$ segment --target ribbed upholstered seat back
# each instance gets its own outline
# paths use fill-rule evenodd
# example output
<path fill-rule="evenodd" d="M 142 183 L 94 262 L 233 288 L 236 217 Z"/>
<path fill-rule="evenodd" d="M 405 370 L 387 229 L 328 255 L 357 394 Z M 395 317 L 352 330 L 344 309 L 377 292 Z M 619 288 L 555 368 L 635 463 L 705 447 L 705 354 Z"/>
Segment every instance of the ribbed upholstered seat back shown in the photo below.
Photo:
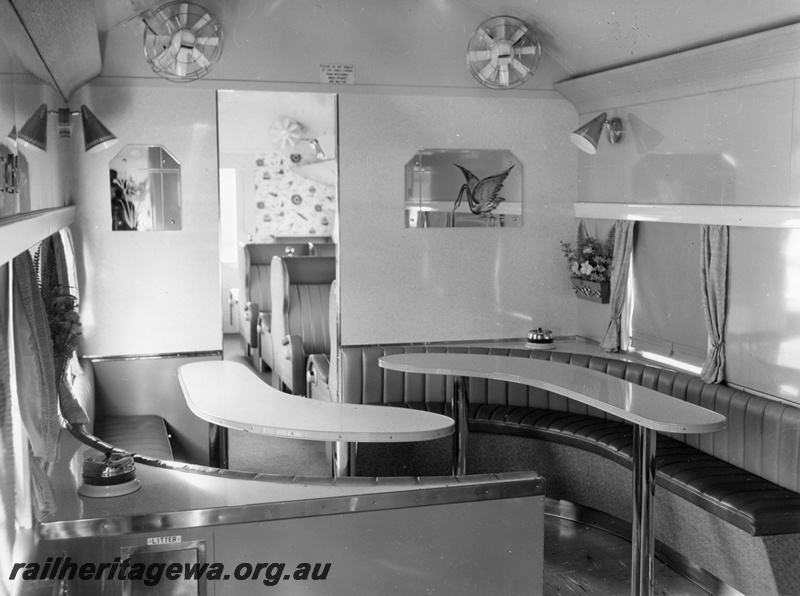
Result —
<path fill-rule="evenodd" d="M 301 259 L 284 259 L 286 280 L 286 335 L 297 335 L 301 337 L 306 354 L 330 353 L 329 316 L 329 307 L 331 283 L 335 280 L 335 257 L 305 257 Z"/>
<path fill-rule="evenodd" d="M 246 292 L 246 300 L 258 304 L 260 311 L 271 312 L 270 280 L 270 271 L 272 256 L 306 256 L 310 253 L 308 243 L 295 243 L 293 244 L 246 244 L 245 249 L 247 268 L 247 276 L 245 280 Z"/>
<path fill-rule="evenodd" d="M 586 367 L 638 384 L 721 413 L 728 418 L 726 429 L 716 433 L 697 435 L 670 435 L 676 439 L 789 490 L 800 492 L 800 408 L 729 387 L 706 383 L 694 376 L 645 365 L 607 358 L 553 351 L 532 351 L 524 349 L 464 348 L 433 346 L 393 346 L 389 347 L 346 347 L 341 350 L 341 388 L 343 401 L 353 403 L 443 402 L 449 398 L 453 384 L 443 375 L 425 375 L 384 370 L 378 366 L 378 359 L 386 354 L 438 352 L 490 354 L 532 358 Z M 546 409 L 591 415 L 602 418 L 617 419 L 603 412 L 541 389 L 507 382 L 470 378 L 470 402 Z"/>
<path fill-rule="evenodd" d="M 271 309 L 270 284 L 270 265 L 251 265 L 249 269 L 248 278 L 248 300 L 259 305 L 260 310 L 269 312 Z"/>

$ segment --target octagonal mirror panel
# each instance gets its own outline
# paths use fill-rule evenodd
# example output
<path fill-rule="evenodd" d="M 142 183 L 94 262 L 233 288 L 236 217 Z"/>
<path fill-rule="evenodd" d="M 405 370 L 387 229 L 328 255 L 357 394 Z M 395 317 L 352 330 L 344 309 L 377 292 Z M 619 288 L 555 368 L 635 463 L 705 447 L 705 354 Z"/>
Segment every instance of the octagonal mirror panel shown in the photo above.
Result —
<path fill-rule="evenodd" d="M 146 231 L 181 230 L 181 175 L 180 164 L 163 146 L 149 145 L 126 145 L 110 162 L 110 177 L 112 224 L 112 229 L 116 231 Z"/>
<path fill-rule="evenodd" d="M 439 149 L 420 149 L 405 166 L 405 225 L 409 228 L 518 227 L 522 225 L 522 166 L 509 150 Z"/>

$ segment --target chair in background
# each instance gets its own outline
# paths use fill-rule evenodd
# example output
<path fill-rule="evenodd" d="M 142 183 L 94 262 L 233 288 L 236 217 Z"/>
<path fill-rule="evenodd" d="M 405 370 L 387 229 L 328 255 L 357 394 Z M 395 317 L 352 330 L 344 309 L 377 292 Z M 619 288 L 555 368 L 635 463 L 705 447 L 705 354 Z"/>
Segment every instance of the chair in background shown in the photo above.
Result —
<path fill-rule="evenodd" d="M 297 259 L 273 257 L 271 273 L 271 286 L 272 308 L 270 338 L 265 338 L 263 329 L 261 333 L 262 347 L 265 341 L 271 341 L 273 348 L 273 385 L 297 395 L 306 393 L 306 369 L 308 357 L 313 354 L 329 354 L 331 347 L 329 316 L 331 286 L 335 279 L 336 261 L 335 257 L 306 257 Z"/>
<path fill-rule="evenodd" d="M 246 356 L 252 358 L 253 364 L 258 370 L 262 370 L 259 342 L 259 321 L 265 321 L 269 326 L 271 307 L 270 282 L 270 272 L 272 257 L 277 256 L 303 256 L 309 254 L 309 243 L 297 243 L 263 244 L 245 244 L 245 300 L 242 323 L 239 328 L 244 341 Z M 272 361 L 270 345 L 269 363 Z"/>

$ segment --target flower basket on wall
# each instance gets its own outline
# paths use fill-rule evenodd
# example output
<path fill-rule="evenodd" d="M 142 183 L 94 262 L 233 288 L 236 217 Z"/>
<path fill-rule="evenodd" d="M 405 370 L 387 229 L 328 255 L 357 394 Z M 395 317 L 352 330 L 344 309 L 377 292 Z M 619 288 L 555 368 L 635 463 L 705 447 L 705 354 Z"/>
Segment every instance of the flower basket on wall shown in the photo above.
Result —
<path fill-rule="evenodd" d="M 605 304 L 609 303 L 610 291 L 610 282 L 596 282 L 583 280 L 579 279 L 571 278 L 573 292 L 577 298 L 598 303 Z"/>
<path fill-rule="evenodd" d="M 561 242 L 563 252 L 569 264 L 570 279 L 573 292 L 577 298 L 598 303 L 605 304 L 609 303 L 610 289 L 610 277 L 613 258 L 614 238 L 614 227 L 612 226 L 605 241 L 599 241 L 588 234 L 582 221 L 578 228 L 576 244 L 574 248 L 570 243 Z"/>

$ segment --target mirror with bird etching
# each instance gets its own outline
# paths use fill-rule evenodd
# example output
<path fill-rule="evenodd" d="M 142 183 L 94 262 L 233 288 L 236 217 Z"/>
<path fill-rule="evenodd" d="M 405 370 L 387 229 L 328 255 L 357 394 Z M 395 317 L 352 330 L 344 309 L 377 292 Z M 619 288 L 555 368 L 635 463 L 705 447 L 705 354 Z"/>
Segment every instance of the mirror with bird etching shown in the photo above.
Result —
<path fill-rule="evenodd" d="M 522 166 L 509 150 L 446 149 L 420 149 L 406 165 L 405 224 L 407 228 L 493 228 L 518 227 L 522 225 Z"/>

